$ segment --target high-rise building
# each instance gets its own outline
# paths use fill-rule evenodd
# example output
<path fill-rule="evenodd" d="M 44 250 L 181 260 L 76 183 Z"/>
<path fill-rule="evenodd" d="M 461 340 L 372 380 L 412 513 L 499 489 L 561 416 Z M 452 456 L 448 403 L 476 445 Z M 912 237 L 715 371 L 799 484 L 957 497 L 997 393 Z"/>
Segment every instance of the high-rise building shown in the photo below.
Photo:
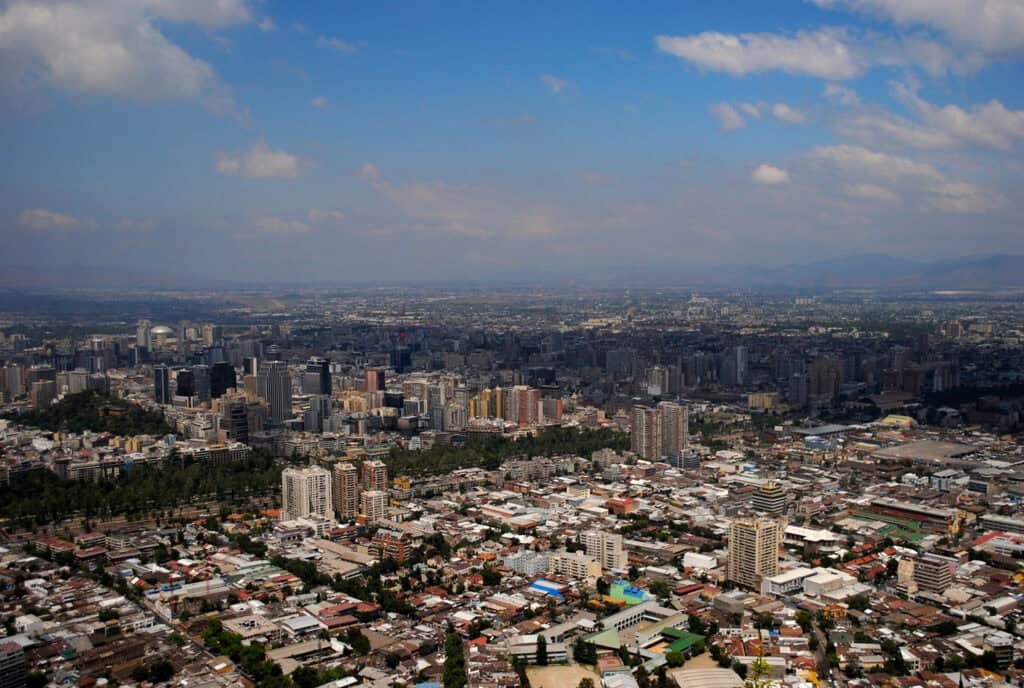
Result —
<path fill-rule="evenodd" d="M 956 560 L 933 555 L 920 558 L 914 561 L 913 578 L 919 589 L 938 594 L 942 594 L 949 588 L 953 581 L 953 573 L 957 565 Z"/>
<path fill-rule="evenodd" d="M 49 407 L 57 397 L 57 389 L 55 381 L 47 380 L 38 380 L 32 383 L 30 394 L 30 399 L 35 409 L 44 409 Z"/>
<path fill-rule="evenodd" d="M 758 589 L 762 578 L 778 575 L 779 549 L 782 539 L 783 527 L 780 521 L 769 518 L 757 518 L 755 519 L 738 519 L 732 522 L 729 533 L 729 547 L 728 580 L 751 589 Z"/>
<path fill-rule="evenodd" d="M 210 323 L 202 325 L 202 337 L 204 346 L 209 347 L 213 346 L 218 343 L 223 339 L 223 327 Z"/>
<path fill-rule="evenodd" d="M 205 365 L 196 365 L 192 367 L 193 383 L 197 400 L 202 403 L 211 401 L 211 374 L 209 366 Z"/>
<path fill-rule="evenodd" d="M 384 368 L 367 368 L 364 373 L 365 379 L 365 392 L 381 391 L 385 391 L 385 372 Z"/>
<path fill-rule="evenodd" d="M 660 402 L 657 407 L 658 415 L 657 420 L 660 424 L 661 447 L 660 452 L 661 456 L 675 457 L 682 453 L 688 446 L 689 425 L 688 420 L 688 410 L 686 406 L 671 402 Z"/>
<path fill-rule="evenodd" d="M 779 484 L 773 481 L 770 481 L 760 484 L 753 496 L 752 505 L 753 510 L 770 516 L 783 516 L 786 511 L 786 492 Z"/>
<path fill-rule="evenodd" d="M 304 394 L 321 395 L 330 395 L 332 391 L 330 364 L 328 360 L 317 357 L 312 357 L 306 364 L 306 366 L 302 381 L 302 390 Z"/>
<path fill-rule="evenodd" d="M 331 416 L 332 408 L 331 396 L 327 395 L 315 395 L 309 398 L 309 408 L 304 415 L 304 428 L 307 432 L 322 433 L 324 426 L 324 421 Z"/>
<path fill-rule="evenodd" d="M 339 519 L 344 520 L 352 520 L 359 514 L 359 490 L 358 471 L 353 464 L 346 462 L 334 464 L 334 509 Z"/>
<path fill-rule="evenodd" d="M 364 490 L 388 490 L 388 479 L 386 463 L 378 460 L 367 460 L 362 463 L 362 486 Z"/>
<path fill-rule="evenodd" d="M 0 640 L 0 688 L 24 688 L 27 684 L 27 664 L 23 648 L 17 643 Z"/>
<path fill-rule="evenodd" d="M 213 364 L 210 369 L 211 398 L 219 398 L 225 394 L 228 389 L 233 389 L 237 388 L 237 378 L 235 369 L 233 365 L 226 361 L 221 361 Z"/>
<path fill-rule="evenodd" d="M 662 440 L 659 414 L 653 408 L 637 405 L 632 408 L 631 435 L 631 450 L 644 459 L 655 459 L 660 456 Z"/>
<path fill-rule="evenodd" d="M 600 530 L 589 530 L 580 534 L 579 539 L 584 546 L 587 555 L 595 558 L 605 571 L 622 571 L 628 569 L 628 559 L 623 547 L 623 539 L 621 534 L 608 532 Z"/>
<path fill-rule="evenodd" d="M 307 466 L 299 468 L 287 468 L 282 471 L 282 502 L 283 508 L 282 519 L 287 520 L 312 516 L 331 518 L 333 511 L 332 481 L 330 472 L 318 466 Z"/>
<path fill-rule="evenodd" d="M 291 416 L 292 394 L 291 379 L 286 362 L 275 360 L 264 363 L 259 367 L 257 377 L 258 395 L 266 401 L 270 409 L 270 421 L 272 426 L 281 426 L 286 418 Z"/>
<path fill-rule="evenodd" d="M 238 398 L 220 398 L 217 403 L 219 407 L 219 429 L 224 430 L 227 441 L 235 441 L 248 444 L 249 440 L 249 428 L 248 405 L 244 399 Z"/>
<path fill-rule="evenodd" d="M 193 373 L 191 368 L 182 368 L 177 371 L 175 378 L 176 387 L 175 388 L 175 395 L 181 397 L 195 397 L 195 390 Z"/>
<path fill-rule="evenodd" d="M 361 492 L 360 499 L 360 514 L 365 524 L 370 525 L 376 524 L 386 520 L 387 514 L 387 493 L 382 490 L 370 490 Z"/>
<path fill-rule="evenodd" d="M 136 333 L 136 346 L 148 350 L 152 350 L 152 321 L 143 319 L 137 322 Z"/>
<path fill-rule="evenodd" d="M 159 404 L 170 404 L 172 399 L 170 384 L 170 372 L 166 365 L 159 364 L 154 367 L 154 400 Z"/>

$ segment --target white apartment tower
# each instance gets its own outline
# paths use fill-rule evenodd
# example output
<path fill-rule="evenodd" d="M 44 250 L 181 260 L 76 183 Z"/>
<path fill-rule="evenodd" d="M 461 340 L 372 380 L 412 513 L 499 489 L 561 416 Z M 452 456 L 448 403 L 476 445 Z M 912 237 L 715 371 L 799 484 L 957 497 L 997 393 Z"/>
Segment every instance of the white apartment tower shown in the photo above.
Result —
<path fill-rule="evenodd" d="M 285 468 L 282 473 L 282 487 L 283 521 L 313 516 L 331 519 L 333 511 L 332 482 L 331 473 L 325 469 L 317 466 L 307 466 L 299 468 Z"/>

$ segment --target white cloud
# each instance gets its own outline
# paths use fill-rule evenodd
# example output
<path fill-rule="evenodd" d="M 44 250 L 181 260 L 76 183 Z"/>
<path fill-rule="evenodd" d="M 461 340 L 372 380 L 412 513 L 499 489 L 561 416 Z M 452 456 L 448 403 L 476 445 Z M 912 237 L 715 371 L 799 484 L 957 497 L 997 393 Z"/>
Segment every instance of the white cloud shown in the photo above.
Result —
<path fill-rule="evenodd" d="M 298 176 L 299 158 L 291 153 L 271 149 L 265 142 L 260 141 L 251 144 L 246 155 L 242 158 L 219 153 L 215 162 L 215 168 L 220 174 L 233 175 L 241 174 L 247 177 L 256 178 L 266 178 L 273 177 L 294 178 Z"/>
<path fill-rule="evenodd" d="M 117 229 L 125 231 L 144 232 L 150 232 L 155 230 L 157 225 L 153 220 L 144 218 L 143 219 L 135 218 L 122 218 L 116 225 Z"/>
<path fill-rule="evenodd" d="M 276 27 L 275 23 L 271 17 L 267 16 L 262 19 L 258 24 L 259 29 L 264 32 L 269 32 L 274 31 Z"/>
<path fill-rule="evenodd" d="M 307 217 L 309 222 L 314 224 L 325 223 L 334 223 L 342 221 L 345 217 L 342 211 L 326 209 L 314 209 L 308 210 Z"/>
<path fill-rule="evenodd" d="M 170 41 L 156 26 L 158 20 L 198 25 L 211 30 L 251 21 L 247 3 L 241 0 L 189 0 L 140 0 L 134 3 L 115 0 L 68 1 L 16 0 L 0 11 L 0 62 L 4 62 L 8 77 L 1 82 L 14 88 L 39 79 L 52 86 L 69 91 L 141 101 L 199 99 L 217 112 L 229 111 L 234 107 L 230 90 L 218 80 L 211 66 Z"/>
<path fill-rule="evenodd" d="M 310 102 L 312 106 L 318 109 L 325 109 L 329 104 L 328 98 L 321 96 L 317 96 L 312 98 Z"/>
<path fill-rule="evenodd" d="M 658 50 L 694 63 L 702 69 L 724 72 L 736 76 L 775 70 L 830 79 L 843 80 L 856 77 L 864 68 L 847 42 L 844 31 L 836 29 L 823 29 L 813 32 L 801 31 L 793 37 L 767 33 L 726 34 L 712 31 L 686 36 L 657 36 L 655 40 Z"/>
<path fill-rule="evenodd" d="M 743 113 L 751 117 L 756 119 L 760 118 L 760 111 L 757 105 L 749 103 L 744 102 L 739 104 L 739 108 L 743 111 Z"/>
<path fill-rule="evenodd" d="M 848 145 L 816 147 L 811 153 L 813 158 L 829 163 L 844 174 L 860 179 L 852 187 L 876 186 L 875 181 L 884 180 L 924 196 L 927 207 L 952 213 L 983 213 L 998 209 L 1007 203 L 1002 195 L 974 184 L 949 178 L 932 165 L 897 156 Z"/>
<path fill-rule="evenodd" d="M 540 77 L 540 81 L 544 83 L 550 90 L 552 94 L 559 95 L 563 92 L 571 88 L 572 84 L 568 81 L 550 74 L 545 74 Z"/>
<path fill-rule="evenodd" d="M 783 169 L 767 163 L 761 163 L 752 171 L 752 179 L 757 183 L 769 185 L 775 185 L 788 183 L 790 179 L 789 173 Z"/>
<path fill-rule="evenodd" d="M 52 230 L 77 230 L 95 227 L 95 222 L 82 219 L 63 213 L 38 208 L 24 210 L 18 215 L 17 222 L 22 228 L 39 231 Z"/>
<path fill-rule="evenodd" d="M 550 239 L 562 234 L 570 223 L 557 210 L 541 205 L 520 201 L 489 189 L 464 185 L 454 185 L 441 181 L 394 184 L 384 178 L 372 163 L 365 163 L 359 173 L 382 196 L 388 200 L 410 220 L 409 228 L 421 232 L 452 235 L 471 239 L 494 240 Z"/>
<path fill-rule="evenodd" d="M 985 104 L 966 110 L 956 105 L 936 106 L 918 96 L 916 90 L 901 84 L 894 84 L 896 95 L 913 108 L 926 125 L 938 135 L 947 137 L 952 145 L 973 145 L 1002 150 L 1011 150 L 1019 139 L 1024 138 L 1024 110 L 1010 110 L 999 101 L 994 99 Z"/>
<path fill-rule="evenodd" d="M 309 232 L 310 228 L 308 224 L 299 220 L 287 219 L 271 215 L 267 215 L 257 217 L 252 220 L 252 228 L 262 233 L 269 234 L 283 234 L 287 235 L 302 234 Z"/>
<path fill-rule="evenodd" d="M 926 27 L 940 31 L 960 45 L 974 48 L 992 56 L 1010 56 L 1024 54 L 1024 4 L 1017 0 L 810 0 L 821 7 L 834 8 L 846 8 L 880 17 L 900 25 Z"/>
<path fill-rule="evenodd" d="M 746 121 L 732 105 L 725 103 L 719 103 L 709 106 L 709 112 L 718 120 L 721 131 L 732 131 L 746 126 Z"/>
<path fill-rule="evenodd" d="M 890 190 L 876 184 L 866 183 L 858 183 L 844 185 L 844 192 L 848 195 L 855 198 L 872 201 L 879 201 L 889 203 L 895 202 L 899 200 L 899 196 Z"/>
<path fill-rule="evenodd" d="M 352 54 L 358 52 L 360 48 L 357 44 L 334 37 L 320 35 L 317 41 L 318 45 L 332 48 L 336 51 L 341 53 Z"/>
<path fill-rule="evenodd" d="M 774 117 L 784 122 L 791 124 L 804 124 L 807 120 L 806 115 L 802 112 L 784 103 L 776 103 L 772 108 L 772 113 Z"/>
<path fill-rule="evenodd" d="M 844 106 L 853 106 L 858 105 L 860 101 L 857 93 L 852 89 L 837 84 L 829 83 L 824 89 L 823 94 L 826 99 Z"/>

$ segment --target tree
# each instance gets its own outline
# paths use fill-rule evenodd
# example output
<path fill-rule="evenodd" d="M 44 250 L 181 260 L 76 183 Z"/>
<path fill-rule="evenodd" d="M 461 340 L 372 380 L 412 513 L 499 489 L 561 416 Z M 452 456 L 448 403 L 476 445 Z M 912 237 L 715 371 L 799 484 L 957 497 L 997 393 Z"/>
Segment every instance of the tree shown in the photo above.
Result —
<path fill-rule="evenodd" d="M 442 678 L 445 688 L 466 688 L 467 678 L 462 640 L 457 633 L 449 633 L 446 638 L 445 647 L 445 659 Z"/>
<path fill-rule="evenodd" d="M 537 639 L 536 650 L 536 663 L 540 666 L 548 666 L 547 642 L 545 637 L 543 634 L 539 634 Z"/>
<path fill-rule="evenodd" d="M 682 666 L 685 662 L 685 657 L 681 652 L 675 651 L 671 651 L 664 656 L 669 667 L 676 668 Z"/>
<path fill-rule="evenodd" d="M 595 685 L 593 679 L 589 677 L 584 677 L 579 681 L 577 688 L 595 688 Z"/>
<path fill-rule="evenodd" d="M 582 664 L 596 664 L 597 658 L 596 653 L 596 649 L 593 643 L 586 642 L 581 635 L 574 640 L 573 656 L 576 662 Z"/>

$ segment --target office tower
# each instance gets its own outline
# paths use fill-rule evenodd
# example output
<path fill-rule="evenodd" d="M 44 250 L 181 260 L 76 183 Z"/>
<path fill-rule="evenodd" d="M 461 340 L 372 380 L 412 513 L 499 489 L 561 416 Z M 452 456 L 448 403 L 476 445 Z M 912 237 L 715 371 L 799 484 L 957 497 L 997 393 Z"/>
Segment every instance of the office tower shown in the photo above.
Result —
<path fill-rule="evenodd" d="M 953 573 L 957 565 L 957 560 L 931 555 L 920 558 L 914 561 L 913 578 L 921 590 L 938 594 L 942 594 L 949 588 L 953 581 Z"/>
<path fill-rule="evenodd" d="M 683 405 L 671 402 L 660 402 L 657 407 L 658 415 L 657 419 L 660 424 L 661 447 L 660 452 L 661 456 L 677 456 L 687 448 L 689 431 L 688 420 L 688 409 Z"/>
<path fill-rule="evenodd" d="M 637 405 L 632 408 L 631 436 L 631 450 L 642 458 L 650 460 L 658 458 L 661 454 L 662 439 L 660 418 L 658 412 L 650 407 Z"/>
<path fill-rule="evenodd" d="M 388 480 L 386 463 L 376 460 L 369 460 L 363 462 L 361 467 L 362 471 L 362 485 L 364 490 L 385 490 L 388 488 L 387 481 Z"/>
<path fill-rule="evenodd" d="M 56 381 L 44 380 L 38 380 L 32 383 L 30 394 L 30 399 L 35 409 L 44 409 L 49 407 L 57 397 Z"/>
<path fill-rule="evenodd" d="M 736 346 L 734 350 L 735 360 L 735 378 L 737 386 L 742 386 L 747 382 L 748 374 L 748 361 L 747 350 L 745 346 Z"/>
<path fill-rule="evenodd" d="M 358 471 L 354 465 L 346 462 L 334 464 L 334 508 L 339 520 L 352 520 L 359 514 L 359 492 Z"/>
<path fill-rule="evenodd" d="M 211 375 L 210 368 L 205 365 L 196 365 L 192 367 L 193 381 L 195 392 L 195 396 L 200 403 L 211 401 Z"/>
<path fill-rule="evenodd" d="M 384 368 L 368 368 L 364 374 L 364 386 L 367 392 L 384 392 Z"/>
<path fill-rule="evenodd" d="M 370 490 L 368 491 L 363 491 L 360 496 L 360 514 L 363 520 L 366 525 L 372 525 L 386 520 L 387 512 L 387 493 L 381 490 Z"/>
<path fill-rule="evenodd" d="M 195 391 L 193 374 L 191 368 L 178 369 L 175 379 L 176 383 L 176 388 L 175 395 L 182 397 L 195 397 Z"/>
<path fill-rule="evenodd" d="M 258 371 L 258 359 L 255 357 L 244 357 L 242 367 L 244 376 L 256 376 Z"/>
<path fill-rule="evenodd" d="M 282 471 L 282 520 L 290 520 L 312 516 L 326 518 L 331 518 L 333 510 L 332 483 L 330 472 L 318 466 L 308 466 L 299 468 L 290 467 Z"/>
<path fill-rule="evenodd" d="M 841 368 L 838 361 L 828 358 L 819 358 L 807 365 L 808 383 L 808 396 L 813 399 L 830 400 L 838 396 L 843 381 Z"/>
<path fill-rule="evenodd" d="M 170 385 L 170 377 L 169 370 L 165 364 L 159 364 L 154 367 L 154 400 L 159 404 L 170 404 L 172 397 Z"/>
<path fill-rule="evenodd" d="M 17 643 L 0 639 L 0 688 L 24 688 L 27 684 L 27 664 L 23 648 Z"/>
<path fill-rule="evenodd" d="M 621 534 L 607 532 L 599 530 L 590 530 L 582 533 L 579 538 L 585 549 L 586 554 L 595 558 L 606 571 L 623 571 L 628 569 L 628 559 L 623 547 L 623 539 Z"/>
<path fill-rule="evenodd" d="M 179 325 L 177 336 L 177 343 L 178 353 L 183 357 L 187 359 L 191 352 L 190 332 L 192 325 L 190 321 L 182 321 Z"/>
<path fill-rule="evenodd" d="M 314 395 L 309 400 L 309 408 L 304 417 L 304 429 L 308 432 L 314 432 L 319 433 L 323 432 L 324 421 L 331 416 L 332 409 L 331 398 L 329 395 Z"/>
<path fill-rule="evenodd" d="M 762 578 L 778 575 L 779 550 L 783 531 L 782 524 L 778 520 L 766 518 L 738 519 L 730 525 L 729 542 L 728 580 L 751 589 L 758 589 Z"/>
<path fill-rule="evenodd" d="M 88 385 L 89 373 L 83 369 L 75 369 L 75 370 L 60 372 L 57 375 L 57 394 L 76 394 L 88 389 Z"/>
<path fill-rule="evenodd" d="M 773 481 L 769 481 L 760 485 L 753 496 L 752 505 L 753 510 L 771 516 L 783 516 L 786 511 L 786 492 L 779 484 Z"/>
<path fill-rule="evenodd" d="M 272 426 L 280 426 L 286 418 L 291 416 L 292 393 L 290 376 L 287 364 L 281 361 L 268 361 L 259 367 L 257 378 L 258 395 L 266 401 L 270 409 L 270 421 Z"/>
<path fill-rule="evenodd" d="M 202 326 L 202 337 L 204 346 L 209 347 L 213 346 L 218 343 L 223 339 L 223 327 L 208 323 Z"/>
<path fill-rule="evenodd" d="M 152 321 L 143 319 L 137 322 L 136 333 L 136 346 L 147 350 L 147 351 L 152 349 Z"/>
<path fill-rule="evenodd" d="M 224 360 L 213 364 L 210 369 L 211 398 L 219 398 L 225 394 L 227 390 L 237 388 L 237 379 L 234 366 Z"/>
<path fill-rule="evenodd" d="M 307 363 L 303 379 L 303 394 L 329 395 L 332 393 L 332 388 L 330 366 L 330 362 L 325 359 L 317 357 L 311 357 Z"/>
<path fill-rule="evenodd" d="M 248 444 L 249 440 L 249 428 L 248 405 L 243 399 L 235 398 L 223 398 L 218 401 L 219 407 L 220 429 L 225 431 L 226 439 L 230 441 L 235 441 Z"/>
<path fill-rule="evenodd" d="M 411 367 L 411 349 L 407 346 L 397 346 L 391 350 L 391 367 L 399 374 L 407 372 Z"/>
<path fill-rule="evenodd" d="M 3 369 L 5 381 L 6 394 L 5 399 L 12 400 L 23 395 L 25 391 L 24 381 L 24 367 L 14 364 L 8 364 Z"/>

